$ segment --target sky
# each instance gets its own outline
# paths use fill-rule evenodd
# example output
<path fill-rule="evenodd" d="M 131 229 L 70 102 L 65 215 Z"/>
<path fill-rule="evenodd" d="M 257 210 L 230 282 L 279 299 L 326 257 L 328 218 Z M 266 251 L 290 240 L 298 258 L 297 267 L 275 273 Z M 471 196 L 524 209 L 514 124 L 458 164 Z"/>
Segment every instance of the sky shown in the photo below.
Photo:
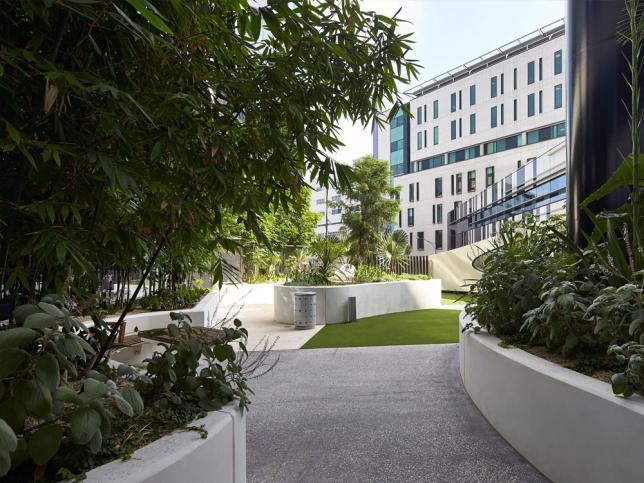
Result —
<path fill-rule="evenodd" d="M 391 16 L 402 7 L 399 17 L 410 22 L 402 27 L 402 32 L 413 32 L 413 48 L 408 57 L 415 60 L 422 66 L 417 80 L 411 82 L 413 86 L 453 68 L 515 39 L 531 32 L 565 16 L 565 0 L 361 0 L 364 9 Z M 355 159 L 372 152 L 371 128 L 353 125 L 348 120 L 340 123 L 340 140 L 346 145 L 331 155 L 338 161 L 348 163 Z"/>

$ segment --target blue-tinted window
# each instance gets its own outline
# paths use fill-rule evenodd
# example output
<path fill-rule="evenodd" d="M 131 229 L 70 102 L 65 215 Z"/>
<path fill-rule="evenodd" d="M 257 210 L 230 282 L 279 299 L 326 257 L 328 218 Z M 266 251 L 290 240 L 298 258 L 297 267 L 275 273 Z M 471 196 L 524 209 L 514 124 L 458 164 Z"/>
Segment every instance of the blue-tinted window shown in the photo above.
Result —
<path fill-rule="evenodd" d="M 522 136 L 520 133 L 519 135 L 515 135 L 489 142 L 484 145 L 484 155 L 486 155 L 504 151 L 506 150 L 513 149 L 522 145 Z"/>
<path fill-rule="evenodd" d="M 456 128 L 456 120 L 452 120 L 451 123 L 451 140 L 457 139 L 456 138 L 457 131 Z"/>
<path fill-rule="evenodd" d="M 443 205 L 441 204 L 437 204 L 436 207 L 436 223 L 438 224 L 442 224 L 443 222 Z"/>
<path fill-rule="evenodd" d="M 440 178 L 435 178 L 435 197 L 441 197 L 442 195 L 442 177 L 438 177 Z"/>
<path fill-rule="evenodd" d="M 419 106 L 417 109 L 417 113 L 416 118 L 417 123 L 419 126 L 422 122 L 422 107 Z"/>
<path fill-rule="evenodd" d="M 442 166 L 444 165 L 444 155 L 439 155 L 429 158 L 427 158 L 417 162 L 418 166 L 417 171 L 429 169 Z"/>
<path fill-rule="evenodd" d="M 497 107 L 495 106 L 491 108 L 491 128 L 493 128 L 497 127 Z"/>
<path fill-rule="evenodd" d="M 443 248 L 443 231 L 441 230 L 436 230 L 435 233 L 435 246 L 436 250 L 442 250 Z"/>
<path fill-rule="evenodd" d="M 469 89 L 470 105 L 475 105 L 476 101 L 476 87 L 475 85 L 471 85 Z"/>
<path fill-rule="evenodd" d="M 491 98 L 493 98 L 497 96 L 497 77 L 495 76 L 491 78 Z"/>
<path fill-rule="evenodd" d="M 562 86 L 563 85 L 559 84 L 554 87 L 554 108 L 557 109 L 562 107 Z"/>
<path fill-rule="evenodd" d="M 457 108 L 457 102 L 456 93 L 452 93 L 450 97 L 450 100 L 451 112 L 455 112 Z"/>
<path fill-rule="evenodd" d="M 417 249 L 420 250 L 424 250 L 424 232 L 417 232 Z"/>
<path fill-rule="evenodd" d="M 417 135 L 417 150 L 421 150 L 422 148 L 422 132 L 418 132 Z"/>
<path fill-rule="evenodd" d="M 414 226 L 414 208 L 409 208 L 407 211 L 407 217 L 408 215 L 407 223 L 409 227 Z"/>
<path fill-rule="evenodd" d="M 554 74 L 557 75 L 562 73 L 562 50 L 559 50 L 554 53 Z"/>
<path fill-rule="evenodd" d="M 532 61 L 528 63 L 528 74 L 527 72 L 528 78 L 528 84 L 531 84 L 535 82 L 535 65 L 534 61 Z"/>
<path fill-rule="evenodd" d="M 467 176 L 467 180 L 468 192 L 472 192 L 476 191 L 476 172 L 477 171 L 473 170 L 472 171 L 468 171 Z"/>
<path fill-rule="evenodd" d="M 475 114 L 471 114 L 470 116 L 469 123 L 470 124 L 469 129 L 470 134 L 475 134 L 476 130 L 476 116 Z"/>
<path fill-rule="evenodd" d="M 542 113 L 543 111 L 543 91 L 540 90 L 539 92 L 538 101 L 538 105 L 539 113 Z"/>
<path fill-rule="evenodd" d="M 433 118 L 436 119 L 438 118 L 439 114 L 439 107 L 438 100 L 434 100 L 433 103 Z"/>
<path fill-rule="evenodd" d="M 491 167 L 487 167 L 486 169 L 486 173 L 485 177 L 486 181 L 486 187 L 488 187 L 494 184 L 494 168 L 493 166 Z"/>
<path fill-rule="evenodd" d="M 538 63 L 539 69 L 539 73 L 538 71 L 540 81 L 543 80 L 543 59 L 541 58 L 539 58 L 539 65 Z"/>
<path fill-rule="evenodd" d="M 529 94 L 528 97 L 528 104 L 527 108 L 528 112 L 528 117 L 534 116 L 535 112 L 535 98 L 534 94 Z"/>
<path fill-rule="evenodd" d="M 527 144 L 533 144 L 539 142 L 545 141 L 551 139 L 565 136 L 565 121 L 556 125 L 550 126 L 543 128 L 527 132 Z"/>
<path fill-rule="evenodd" d="M 448 165 L 453 163 L 475 158 L 480 156 L 480 145 L 476 145 L 471 147 L 462 149 L 457 151 L 450 152 L 448 155 Z"/>
<path fill-rule="evenodd" d="M 435 126 L 433 129 L 433 144 L 436 145 L 439 143 L 439 130 L 438 126 Z"/>

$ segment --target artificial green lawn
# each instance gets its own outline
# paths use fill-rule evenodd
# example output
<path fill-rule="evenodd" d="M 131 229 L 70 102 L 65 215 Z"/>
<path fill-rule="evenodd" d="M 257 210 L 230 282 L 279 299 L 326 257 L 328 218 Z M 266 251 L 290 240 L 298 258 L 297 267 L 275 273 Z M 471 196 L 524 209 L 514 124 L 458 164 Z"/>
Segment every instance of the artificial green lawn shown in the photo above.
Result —
<path fill-rule="evenodd" d="M 442 305 L 448 305 L 459 304 L 464 305 L 469 302 L 469 295 L 465 293 L 458 293 L 442 292 Z"/>
<path fill-rule="evenodd" d="M 354 347 L 400 345 L 458 343 L 458 320 L 459 310 L 428 309 L 421 310 L 395 313 L 363 318 L 350 323 L 326 325 L 304 345 L 302 349 L 321 348 Z"/>

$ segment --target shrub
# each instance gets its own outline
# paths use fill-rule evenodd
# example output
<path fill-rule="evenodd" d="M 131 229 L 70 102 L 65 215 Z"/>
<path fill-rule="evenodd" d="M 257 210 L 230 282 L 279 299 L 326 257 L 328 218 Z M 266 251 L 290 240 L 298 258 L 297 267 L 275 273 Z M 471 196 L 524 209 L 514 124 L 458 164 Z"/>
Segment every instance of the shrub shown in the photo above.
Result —
<path fill-rule="evenodd" d="M 627 364 L 624 372 L 614 374 L 611 379 L 612 388 L 614 393 L 625 397 L 629 397 L 635 393 L 644 395 L 644 345 L 638 344 L 634 342 L 629 342 L 622 345 L 614 345 L 609 348 L 608 353 L 615 355 L 618 362 Z"/>
<path fill-rule="evenodd" d="M 0 456 L 0 477 L 19 467 L 32 469 L 45 465 L 55 456 L 64 441 L 78 448 L 87 447 L 92 454 L 98 452 L 111 433 L 112 414 L 108 408 L 113 406 L 130 418 L 143 411 L 143 402 L 137 391 L 124 382 L 130 376 L 122 373 L 111 379 L 96 371 L 88 370 L 96 354 L 95 344 L 104 338 L 104 324 L 96 317 L 97 326 L 92 333 L 66 310 L 63 297 L 47 296 L 37 305 L 28 304 L 17 307 L 14 313 L 15 324 L 0 332 Z"/>
<path fill-rule="evenodd" d="M 587 317 L 594 321 L 594 332 L 599 333 L 605 333 L 615 342 L 622 342 L 630 340 L 644 343 L 644 291 L 642 287 L 634 284 L 626 284 L 619 287 L 608 286 L 603 288 L 599 294 L 588 308 Z"/>
<path fill-rule="evenodd" d="M 201 287 L 194 287 L 188 288 L 182 287 L 176 290 L 163 289 L 155 294 L 143 297 L 137 300 L 138 304 L 145 310 L 157 311 L 158 310 L 174 310 L 191 308 L 199 302 L 205 295 L 209 293 L 209 289 Z"/>
<path fill-rule="evenodd" d="M 387 276 L 386 272 L 378 267 L 373 265 L 362 264 L 357 267 L 356 273 L 353 280 L 357 283 L 363 283 L 378 282 L 386 280 Z"/>
<path fill-rule="evenodd" d="M 466 305 L 466 313 L 475 317 L 480 325 L 499 336 L 517 336 L 523 323 L 523 315 L 540 304 L 540 296 L 543 291 L 543 280 L 563 265 L 565 256 L 561 242 L 554 230 L 560 230 L 563 226 L 563 219 L 554 217 L 540 223 L 531 215 L 518 222 L 506 222 L 492 248 L 479 257 L 478 262 L 482 264 L 484 269 L 480 280 L 471 287 L 471 302 Z M 530 338 L 525 334 L 524 339 Z"/>

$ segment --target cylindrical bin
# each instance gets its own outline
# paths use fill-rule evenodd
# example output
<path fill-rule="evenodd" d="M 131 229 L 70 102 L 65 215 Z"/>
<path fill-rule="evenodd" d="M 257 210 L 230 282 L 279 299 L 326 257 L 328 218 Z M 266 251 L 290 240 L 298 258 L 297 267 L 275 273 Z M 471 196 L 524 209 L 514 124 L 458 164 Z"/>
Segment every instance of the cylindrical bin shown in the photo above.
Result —
<path fill-rule="evenodd" d="M 294 295 L 294 324 L 296 329 L 311 329 L 315 328 L 316 322 L 316 292 L 296 292 Z"/>

